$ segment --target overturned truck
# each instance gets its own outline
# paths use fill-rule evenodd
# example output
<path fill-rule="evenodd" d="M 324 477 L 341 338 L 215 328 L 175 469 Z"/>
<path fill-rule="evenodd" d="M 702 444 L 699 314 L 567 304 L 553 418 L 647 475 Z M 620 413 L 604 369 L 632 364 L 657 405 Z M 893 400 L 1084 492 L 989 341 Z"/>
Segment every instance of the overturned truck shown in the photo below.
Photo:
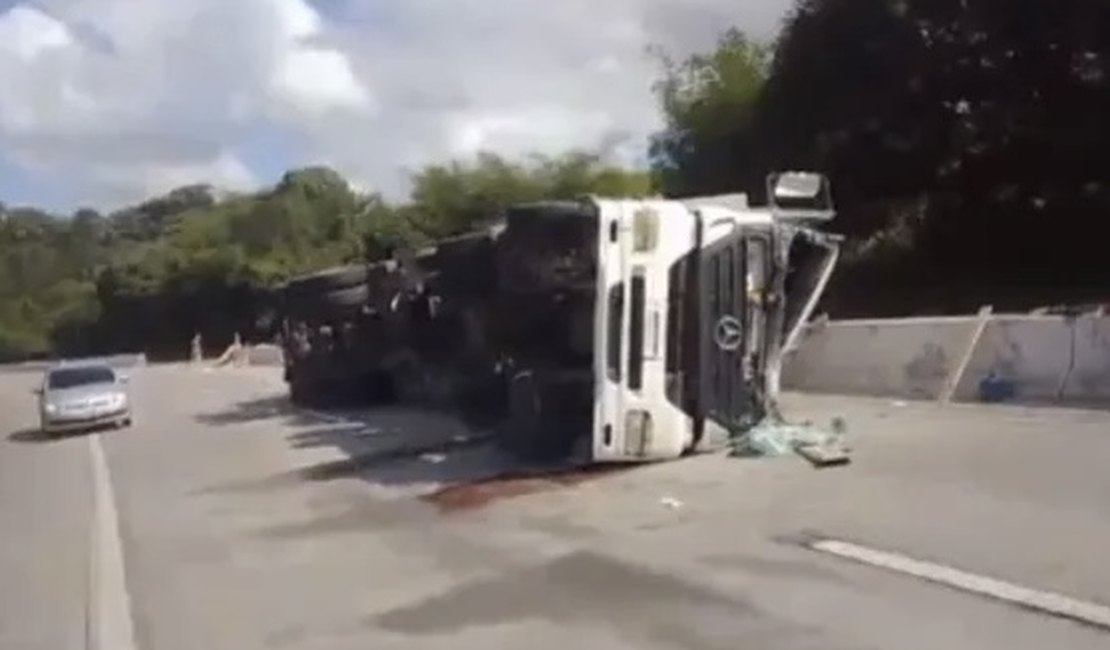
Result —
<path fill-rule="evenodd" d="M 474 425 L 495 430 L 505 449 L 533 460 L 557 459 L 585 449 L 594 462 L 629 462 L 667 459 L 721 445 L 774 412 L 783 355 L 794 342 L 828 282 L 838 256 L 838 238 L 815 228 L 833 217 L 827 180 L 812 173 L 783 173 L 768 178 L 768 206 L 750 207 L 744 194 L 685 200 L 586 200 L 530 204 L 511 207 L 495 226 L 371 263 L 327 271 L 291 281 L 283 290 L 286 377 L 294 400 L 315 403 L 342 396 L 452 408 Z"/>

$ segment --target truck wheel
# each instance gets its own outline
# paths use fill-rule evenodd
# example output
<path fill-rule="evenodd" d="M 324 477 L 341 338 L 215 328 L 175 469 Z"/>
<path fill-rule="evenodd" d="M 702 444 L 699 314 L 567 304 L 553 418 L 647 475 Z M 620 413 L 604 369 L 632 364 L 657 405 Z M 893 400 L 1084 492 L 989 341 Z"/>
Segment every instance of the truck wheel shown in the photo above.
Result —
<path fill-rule="evenodd" d="M 424 402 L 427 397 L 427 388 L 424 373 L 418 359 L 413 355 L 402 360 L 390 373 L 393 392 L 398 402 L 402 404 L 414 404 Z"/>
<path fill-rule="evenodd" d="M 501 441 L 509 452 L 527 461 L 540 462 L 550 462 L 567 458 L 570 454 L 576 439 L 563 429 L 555 413 L 551 413 L 550 397 L 548 387 L 530 371 L 524 371 L 514 376 L 509 388 L 509 416 L 501 429 Z"/>
<path fill-rule="evenodd" d="M 301 379 L 295 377 L 289 382 L 290 392 L 290 399 L 295 404 L 303 406 L 310 406 L 314 399 L 314 393 L 311 384 Z"/>
<path fill-rule="evenodd" d="M 455 407 L 465 424 L 472 428 L 481 429 L 491 427 L 504 419 L 508 409 L 508 387 L 503 375 L 497 373 L 493 368 L 479 366 L 466 369 L 459 373 L 459 377 L 455 382 L 453 399 Z"/>
<path fill-rule="evenodd" d="M 369 402 L 375 405 L 391 404 L 396 401 L 395 391 L 392 379 L 388 373 L 384 371 L 377 370 L 371 371 L 364 375 L 361 382 L 361 392 L 364 397 L 368 398 Z"/>

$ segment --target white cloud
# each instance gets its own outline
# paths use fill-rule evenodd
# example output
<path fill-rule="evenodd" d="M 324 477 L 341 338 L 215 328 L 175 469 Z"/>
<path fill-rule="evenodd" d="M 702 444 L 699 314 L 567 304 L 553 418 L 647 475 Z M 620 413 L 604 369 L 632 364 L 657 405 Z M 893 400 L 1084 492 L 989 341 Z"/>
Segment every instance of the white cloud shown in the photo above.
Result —
<path fill-rule="evenodd" d="M 129 191 L 136 187 L 143 195 L 152 195 L 166 190 L 192 184 L 209 183 L 226 190 L 246 190 L 256 185 L 257 180 L 252 173 L 239 159 L 229 152 L 225 151 L 208 160 L 183 162 L 144 162 L 132 165 L 106 167 L 94 169 L 91 173 L 93 180 L 108 187 L 116 187 L 123 191 Z"/>
<path fill-rule="evenodd" d="M 280 61 L 271 83 L 274 98 L 292 108 L 295 116 L 308 116 L 317 117 L 334 109 L 344 108 L 360 111 L 369 108 L 371 104 L 368 92 L 356 77 L 345 55 L 338 51 L 324 48 L 302 47 L 288 51 Z"/>
<path fill-rule="evenodd" d="M 69 31 L 64 24 L 31 7 L 15 6 L 7 14 L 5 18 L 0 24 L 0 49 L 19 60 L 28 61 L 49 50 L 68 46 L 72 41 Z"/>
<path fill-rule="evenodd" d="M 536 151 L 552 153 L 576 147 L 602 150 L 623 163 L 643 162 L 646 136 L 660 124 L 651 86 L 658 69 L 645 50 L 657 44 L 679 54 L 710 48 L 720 29 L 733 24 L 762 35 L 770 35 L 789 0 L 590 0 L 310 0 L 210 0 L 42 0 L 0 14 L 0 155 L 85 201 L 109 206 L 200 179 L 241 186 L 255 180 L 260 130 L 295 145 L 289 164 L 322 162 L 335 165 L 361 185 L 396 192 L 403 190 L 406 171 L 435 160 L 490 148 L 510 155 Z"/>

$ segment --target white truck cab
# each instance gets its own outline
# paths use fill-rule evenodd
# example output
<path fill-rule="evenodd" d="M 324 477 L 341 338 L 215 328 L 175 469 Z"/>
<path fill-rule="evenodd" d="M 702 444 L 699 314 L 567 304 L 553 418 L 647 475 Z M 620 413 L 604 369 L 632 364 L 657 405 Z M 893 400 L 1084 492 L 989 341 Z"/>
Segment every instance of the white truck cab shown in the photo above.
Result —
<path fill-rule="evenodd" d="M 816 174 L 790 173 L 772 176 L 768 182 L 769 206 L 750 208 L 745 194 L 680 200 L 595 200 L 599 217 L 598 289 L 594 323 L 595 392 L 591 458 L 596 462 L 639 462 L 674 458 L 697 449 L 715 446 L 758 423 L 775 406 L 783 354 L 812 313 L 832 273 L 839 251 L 836 238 L 811 227 L 833 218 L 827 181 Z"/>

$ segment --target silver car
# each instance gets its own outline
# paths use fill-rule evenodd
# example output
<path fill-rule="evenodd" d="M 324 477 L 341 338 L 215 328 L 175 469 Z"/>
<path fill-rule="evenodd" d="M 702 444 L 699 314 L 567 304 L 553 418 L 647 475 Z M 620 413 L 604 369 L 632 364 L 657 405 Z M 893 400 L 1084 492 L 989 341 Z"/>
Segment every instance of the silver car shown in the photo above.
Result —
<path fill-rule="evenodd" d="M 109 425 L 117 427 L 130 426 L 132 420 L 127 378 L 119 375 L 110 366 L 99 364 L 84 364 L 80 365 L 63 365 L 50 369 L 45 373 L 41 387 L 35 391 L 39 398 L 41 430 L 48 434 L 89 429 Z"/>

